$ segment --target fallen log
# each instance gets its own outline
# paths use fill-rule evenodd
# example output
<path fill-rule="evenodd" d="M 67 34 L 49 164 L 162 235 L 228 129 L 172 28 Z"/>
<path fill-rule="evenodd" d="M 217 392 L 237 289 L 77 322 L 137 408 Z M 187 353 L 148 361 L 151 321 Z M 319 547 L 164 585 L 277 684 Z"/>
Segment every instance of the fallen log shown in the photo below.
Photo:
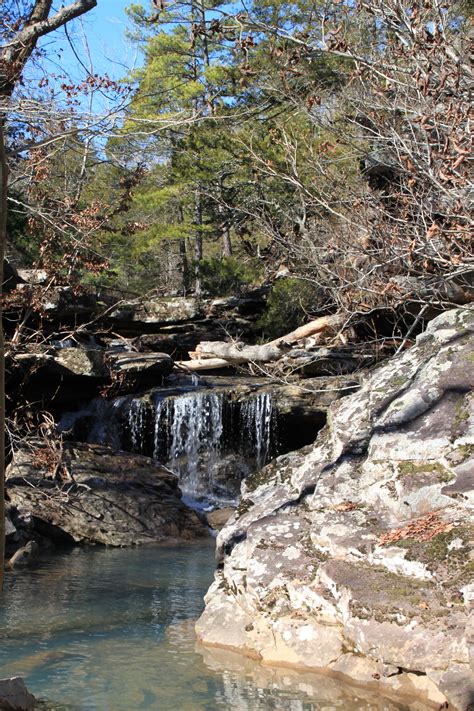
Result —
<path fill-rule="evenodd" d="M 193 372 L 207 371 L 212 370 L 226 368 L 230 367 L 231 365 L 227 360 L 220 358 L 207 358 L 203 360 L 194 359 L 196 360 L 176 361 L 175 365 L 178 369 L 182 369 Z"/>
<path fill-rule="evenodd" d="M 272 344 L 254 345 L 250 346 L 243 343 L 211 342 L 204 341 L 198 344 L 195 351 L 189 353 L 191 360 L 202 360 L 210 358 L 221 358 L 233 364 L 239 364 L 247 362 L 271 362 L 279 359 L 283 354 L 283 350 L 276 344 Z"/>
<path fill-rule="evenodd" d="M 291 344 L 309 337 L 318 336 L 318 342 L 328 337 L 335 336 L 338 331 L 342 329 L 347 320 L 347 316 L 343 314 L 334 314 L 320 317 L 300 327 L 286 335 L 273 340 L 266 345 Z"/>
<path fill-rule="evenodd" d="M 340 314 L 321 317 L 283 336 L 263 345 L 247 345 L 241 342 L 205 341 L 198 344 L 195 351 L 189 352 L 190 363 L 195 361 L 201 363 L 209 359 L 223 359 L 230 365 L 238 365 L 246 363 L 270 363 L 278 360 L 290 350 L 292 345 L 311 337 L 312 346 L 317 345 L 336 335 L 345 323 L 346 317 Z M 205 370 L 207 366 L 200 366 L 199 369 Z"/>

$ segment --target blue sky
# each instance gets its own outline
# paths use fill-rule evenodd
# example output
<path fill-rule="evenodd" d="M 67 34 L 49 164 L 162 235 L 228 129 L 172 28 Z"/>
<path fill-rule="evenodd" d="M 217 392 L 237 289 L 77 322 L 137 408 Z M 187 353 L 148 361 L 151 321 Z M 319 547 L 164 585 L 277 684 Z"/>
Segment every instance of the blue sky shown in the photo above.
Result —
<path fill-rule="evenodd" d="M 112 79 L 121 79 L 131 67 L 140 66 L 141 60 L 136 47 L 126 39 L 125 33 L 129 23 L 125 8 L 131 4 L 133 0 L 98 0 L 97 6 L 81 18 L 68 25 L 68 33 L 81 60 L 89 67 L 85 38 L 86 36 L 95 73 L 102 74 L 107 73 Z M 68 41 L 63 28 L 44 40 L 43 45 L 48 51 L 49 71 L 58 73 L 63 69 L 72 79 L 80 80 L 84 73 Z"/>

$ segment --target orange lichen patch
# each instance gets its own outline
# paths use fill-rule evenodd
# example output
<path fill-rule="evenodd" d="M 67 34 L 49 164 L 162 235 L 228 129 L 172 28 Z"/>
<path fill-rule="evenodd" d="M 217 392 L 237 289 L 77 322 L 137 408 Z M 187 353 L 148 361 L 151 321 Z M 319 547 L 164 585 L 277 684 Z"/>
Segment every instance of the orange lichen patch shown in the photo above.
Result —
<path fill-rule="evenodd" d="M 393 543 L 406 538 L 413 538 L 422 541 L 428 541 L 440 534 L 450 531 L 454 528 L 454 524 L 443 520 L 437 513 L 432 512 L 416 520 L 401 528 L 394 529 L 384 534 L 380 537 L 379 542 L 382 545 Z"/>

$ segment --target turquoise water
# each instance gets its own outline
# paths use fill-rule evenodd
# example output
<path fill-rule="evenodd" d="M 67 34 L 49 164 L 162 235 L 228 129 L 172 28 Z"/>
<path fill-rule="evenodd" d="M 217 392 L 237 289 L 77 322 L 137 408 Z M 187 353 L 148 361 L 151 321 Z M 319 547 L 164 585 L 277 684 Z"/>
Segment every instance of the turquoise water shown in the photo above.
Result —
<path fill-rule="evenodd" d="M 202 598 L 212 578 L 214 568 L 213 541 L 178 546 L 132 549 L 76 549 L 41 562 L 37 569 L 7 574 L 4 593 L 0 597 L 0 677 L 22 676 L 31 692 L 47 701 L 50 709 L 113 711 L 151 709 L 158 711 L 265 711 L 269 709 L 291 711 L 326 711 L 336 709 L 351 711 L 397 711 L 408 707 L 342 685 L 338 681 L 288 670 L 269 669 L 237 655 L 197 647 L 194 636 L 194 622 L 203 608 Z"/>

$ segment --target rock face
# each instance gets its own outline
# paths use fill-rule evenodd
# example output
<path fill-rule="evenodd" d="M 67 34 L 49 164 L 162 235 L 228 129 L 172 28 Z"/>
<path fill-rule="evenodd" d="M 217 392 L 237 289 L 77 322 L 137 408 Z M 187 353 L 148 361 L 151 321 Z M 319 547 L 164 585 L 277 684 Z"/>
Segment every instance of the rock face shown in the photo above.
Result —
<path fill-rule="evenodd" d="M 174 361 L 169 355 L 162 353 L 144 354 L 78 346 L 61 348 L 46 347 L 24 352 L 13 352 L 8 359 L 9 372 L 8 382 L 10 391 L 19 384 L 30 400 L 48 401 L 53 400 L 56 404 L 74 402 L 87 399 L 96 396 L 103 387 L 112 385 L 115 393 L 128 393 L 138 388 L 161 384 L 166 376 L 170 374 L 174 366 Z"/>
<path fill-rule="evenodd" d="M 235 649 L 260 658 L 263 662 L 330 670 L 384 690 L 420 696 L 436 706 L 448 701 L 452 709 L 467 710 L 474 702 L 474 651 L 473 640 L 474 564 L 472 551 L 474 492 L 474 311 L 458 309 L 435 318 L 413 348 L 373 372 L 359 391 L 331 405 L 327 424 L 313 446 L 279 458 L 243 483 L 241 506 L 217 538 L 219 567 L 196 630 L 203 643 Z"/>
<path fill-rule="evenodd" d="M 144 300 L 140 299 L 121 304 L 109 314 L 108 319 L 115 324 L 136 328 L 140 326 L 146 326 L 152 324 L 156 326 L 181 322 L 196 319 L 203 315 L 199 301 L 195 298 L 175 297 L 173 298 L 159 298 Z"/>
<path fill-rule="evenodd" d="M 34 696 L 28 692 L 23 680 L 19 677 L 7 679 L 0 679 L 0 709 L 4 709 L 22 711 L 27 711 L 35 708 L 36 700 Z"/>
<path fill-rule="evenodd" d="M 195 513 L 183 504 L 176 477 L 147 457 L 118 452 L 106 447 L 79 443 L 65 443 L 62 452 L 58 454 L 39 443 L 30 443 L 30 447 L 17 450 L 14 460 L 7 470 L 7 493 L 19 519 L 32 519 L 32 533 L 63 543 L 99 543 L 115 546 L 137 545 L 161 541 L 167 538 L 193 538 L 206 535 L 206 529 Z"/>

